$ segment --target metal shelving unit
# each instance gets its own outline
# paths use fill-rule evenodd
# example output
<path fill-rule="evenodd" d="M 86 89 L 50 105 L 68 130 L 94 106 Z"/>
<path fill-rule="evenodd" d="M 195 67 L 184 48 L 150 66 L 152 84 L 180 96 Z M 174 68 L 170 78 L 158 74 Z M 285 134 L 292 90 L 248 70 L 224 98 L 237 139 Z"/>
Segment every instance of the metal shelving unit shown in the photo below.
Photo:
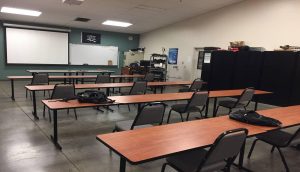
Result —
<path fill-rule="evenodd" d="M 158 81 L 166 81 L 167 71 L 167 55 L 163 54 L 152 54 L 150 58 L 150 67 L 149 72 L 153 73 L 155 76 L 155 80 Z"/>

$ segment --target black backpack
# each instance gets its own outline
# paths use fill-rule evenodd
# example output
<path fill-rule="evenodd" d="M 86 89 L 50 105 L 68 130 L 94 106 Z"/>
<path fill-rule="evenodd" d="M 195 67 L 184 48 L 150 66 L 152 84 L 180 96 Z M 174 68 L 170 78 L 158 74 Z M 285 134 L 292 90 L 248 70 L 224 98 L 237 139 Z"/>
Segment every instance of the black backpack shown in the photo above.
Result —
<path fill-rule="evenodd" d="M 261 115 L 254 111 L 240 110 L 239 111 L 233 112 L 229 114 L 229 118 L 232 119 L 242 122 L 251 124 L 255 125 L 264 126 L 276 127 L 280 127 L 282 123 L 278 120 L 268 117 Z"/>
<path fill-rule="evenodd" d="M 77 95 L 77 98 L 79 102 L 84 103 L 94 103 L 98 104 L 105 103 L 112 103 L 115 101 L 110 99 L 109 99 L 105 93 L 101 91 L 93 90 L 87 90 L 83 92 L 79 92 Z"/>

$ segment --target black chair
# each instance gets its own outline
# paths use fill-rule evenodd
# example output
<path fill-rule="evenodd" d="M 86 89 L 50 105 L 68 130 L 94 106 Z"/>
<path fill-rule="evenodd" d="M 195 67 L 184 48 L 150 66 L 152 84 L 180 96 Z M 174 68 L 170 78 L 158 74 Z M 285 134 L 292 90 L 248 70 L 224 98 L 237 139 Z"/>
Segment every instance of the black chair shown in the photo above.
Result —
<path fill-rule="evenodd" d="M 98 74 L 95 82 L 96 84 L 107 83 L 111 83 L 111 80 L 110 75 L 104 74 L 106 75 L 100 74 Z M 107 106 L 104 106 L 105 108 L 106 109 L 112 112 L 115 111 Z M 98 111 L 105 112 L 99 108 L 99 107 L 96 108 Z M 97 89 L 100 90 L 100 88 Z M 107 96 L 109 96 L 108 94 Z M 109 92 L 110 94 L 110 91 Z"/>
<path fill-rule="evenodd" d="M 173 156 L 166 158 L 166 163 L 162 167 L 161 172 L 164 172 L 167 165 L 168 165 L 180 172 L 209 172 L 219 170 L 223 170 L 229 172 L 232 164 L 242 148 L 242 147 L 245 142 L 248 133 L 247 129 L 236 129 L 234 130 L 226 131 L 219 136 L 212 145 L 209 150 L 203 149 L 196 149 L 189 151 L 177 154 Z"/>
<path fill-rule="evenodd" d="M 240 97 L 235 101 L 236 100 L 229 100 L 219 101 L 218 105 L 214 113 L 215 114 L 217 114 L 219 107 L 221 106 L 229 109 L 229 113 L 231 113 L 232 109 L 237 108 L 244 108 L 246 111 L 246 108 L 250 103 L 253 97 L 255 91 L 254 88 L 245 88 Z"/>
<path fill-rule="evenodd" d="M 149 73 L 146 73 L 145 77 L 142 79 L 148 82 L 153 82 L 155 78 L 155 75 L 153 73 L 147 72 Z"/>
<path fill-rule="evenodd" d="M 98 74 L 95 82 L 96 84 L 101 83 L 110 83 L 111 82 L 110 79 L 110 75 L 108 75 Z"/>
<path fill-rule="evenodd" d="M 147 81 L 137 81 L 135 82 L 134 82 L 132 87 L 131 88 L 129 92 L 122 92 L 121 95 L 141 95 L 146 93 L 147 85 Z M 130 112 L 130 106 L 128 103 L 128 109 Z"/>
<path fill-rule="evenodd" d="M 33 77 L 30 84 L 27 85 L 49 85 L 49 77 L 48 73 L 35 73 L 34 72 Z M 28 90 L 26 90 L 26 99 L 28 95 Z M 44 92 L 44 97 L 45 95 L 45 90 Z M 50 95 L 49 91 L 48 94 Z M 31 98 L 31 93 L 30 96 Z"/>
<path fill-rule="evenodd" d="M 174 111 L 180 114 L 180 116 L 183 123 L 184 120 L 182 115 L 183 113 L 187 113 L 186 121 L 187 119 L 187 122 L 189 118 L 189 114 L 192 112 L 199 112 L 201 117 L 203 116 L 202 113 L 202 112 L 205 108 L 208 97 L 208 92 L 194 92 L 191 98 L 188 102 L 189 103 L 183 104 L 178 104 L 172 105 L 168 115 L 167 123 L 169 123 L 170 118 L 172 110 L 173 111 Z M 201 108 L 197 107 L 199 106 L 203 107 Z"/>
<path fill-rule="evenodd" d="M 196 78 L 198 79 L 195 79 L 189 88 L 183 88 L 179 89 L 179 92 L 191 92 L 200 91 L 202 87 L 203 83 L 203 82 L 200 78 Z"/>
<path fill-rule="evenodd" d="M 166 106 L 166 104 L 158 102 L 154 103 L 150 103 L 143 106 L 134 120 L 130 120 L 117 122 L 116 123 L 114 131 L 119 131 L 132 130 L 138 128 L 150 127 L 154 125 L 152 124 L 156 124 L 161 125 L 163 122 L 164 115 Z"/>
<path fill-rule="evenodd" d="M 76 94 L 75 93 L 75 87 L 74 85 L 70 85 L 56 84 L 53 91 L 50 99 L 71 99 L 75 98 Z M 75 118 L 77 121 L 77 115 L 75 107 L 74 110 Z M 49 119 L 51 123 L 51 115 L 50 110 L 48 110 L 49 114 Z M 43 117 L 45 117 L 45 106 L 44 104 L 43 113 Z M 68 108 L 68 112 L 69 114 L 69 110 Z"/>
<path fill-rule="evenodd" d="M 271 151 L 273 154 L 274 149 L 277 148 L 281 157 L 283 163 L 287 172 L 289 171 L 289 168 L 282 152 L 280 148 L 284 148 L 287 147 L 292 144 L 300 142 L 300 127 L 298 127 L 298 129 L 293 134 L 286 132 L 282 130 L 269 131 L 269 132 L 261 134 L 256 136 L 256 138 L 253 142 L 251 148 L 249 152 L 248 157 L 249 158 L 251 157 L 252 153 L 257 141 L 259 140 L 269 144 L 273 146 L 272 147 Z"/>

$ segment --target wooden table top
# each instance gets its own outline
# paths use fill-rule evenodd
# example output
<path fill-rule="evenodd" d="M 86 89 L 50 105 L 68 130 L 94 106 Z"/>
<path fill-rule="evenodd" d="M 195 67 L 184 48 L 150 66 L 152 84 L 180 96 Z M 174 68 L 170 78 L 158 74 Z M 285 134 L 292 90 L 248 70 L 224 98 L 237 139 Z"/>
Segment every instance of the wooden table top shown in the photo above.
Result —
<path fill-rule="evenodd" d="M 106 70 L 102 70 L 98 69 L 100 70 L 26 70 L 27 72 L 34 73 L 78 73 L 76 72 L 81 73 L 114 73 L 114 71 Z"/>
<path fill-rule="evenodd" d="M 142 103 L 146 103 L 160 101 L 186 100 L 190 99 L 193 93 L 191 92 L 182 92 L 180 93 L 173 93 L 153 94 L 139 95 L 117 96 L 110 96 L 109 98 L 116 101 L 112 104 L 127 104 Z M 56 109 L 56 110 L 60 109 L 75 108 L 90 107 L 97 106 L 97 104 L 85 103 L 79 103 L 78 100 L 71 100 L 67 102 L 58 101 L 52 100 L 43 100 L 42 102 L 50 109 Z M 210 98 L 216 97 L 220 97 L 233 96 L 240 95 L 237 93 L 241 93 L 241 90 L 225 90 L 223 91 L 211 91 L 209 95 Z M 255 90 L 255 94 L 269 94 L 270 92 L 263 91 L 259 90 Z M 223 92 L 223 94 L 220 93 Z M 102 105 L 104 104 L 99 104 Z"/>
<path fill-rule="evenodd" d="M 130 87 L 134 84 L 132 82 L 130 83 L 112 83 L 94 84 L 75 84 L 75 88 L 78 89 L 84 89 L 103 88 L 111 88 Z M 192 81 L 168 81 L 166 82 L 148 82 L 147 85 L 150 86 L 167 86 L 184 85 L 188 85 L 192 84 Z M 31 91 L 38 91 L 49 90 L 53 90 L 55 85 L 27 85 L 29 86 L 25 86 L 25 88 Z"/>
<path fill-rule="evenodd" d="M 133 164 L 137 164 L 151 160 L 162 158 L 172 154 L 201 147 L 204 147 L 212 144 L 221 133 L 227 130 L 239 128 L 245 128 L 249 130 L 249 136 L 251 136 L 268 131 L 276 128 L 272 127 L 267 127 L 251 125 L 235 121 L 228 118 L 228 116 L 222 116 L 219 117 L 179 123 L 146 128 L 114 133 L 98 135 L 97 139 L 118 154 L 126 158 L 126 160 Z M 260 114 L 275 118 L 281 121 L 284 127 L 300 124 L 300 106 L 293 106 L 291 107 L 287 107 L 258 111 Z"/>
<path fill-rule="evenodd" d="M 49 79 L 93 79 L 97 78 L 97 75 L 73 75 L 69 76 L 49 76 Z M 136 74 L 132 75 L 110 75 L 111 78 L 142 78 L 145 76 L 143 75 Z M 12 80 L 31 79 L 32 79 L 33 76 L 7 76 L 8 79 Z"/>
<path fill-rule="evenodd" d="M 67 101 L 63 101 L 60 99 L 53 99 L 51 100 L 42 100 L 42 103 L 46 105 L 49 109 L 54 110 L 68 109 L 73 108 L 78 108 L 93 107 L 107 105 L 111 105 L 115 103 L 94 104 L 96 103 L 81 103 L 77 100 L 70 100 L 66 102 Z"/>

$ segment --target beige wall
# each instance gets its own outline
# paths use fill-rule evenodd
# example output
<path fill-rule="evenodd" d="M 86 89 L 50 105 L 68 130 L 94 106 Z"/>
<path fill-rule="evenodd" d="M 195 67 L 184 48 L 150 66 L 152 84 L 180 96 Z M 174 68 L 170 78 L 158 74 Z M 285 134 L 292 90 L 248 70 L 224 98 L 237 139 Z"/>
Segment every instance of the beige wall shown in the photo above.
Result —
<path fill-rule="evenodd" d="M 300 0 L 246 0 L 246 1 L 216 10 L 206 14 L 195 17 L 191 19 L 168 26 L 151 32 L 142 34 L 140 41 L 140 47 L 146 47 L 145 59 L 149 58 L 151 53 L 161 53 L 161 48 L 164 47 L 168 50 L 168 48 L 179 48 L 178 69 L 173 68 L 169 65 L 169 76 L 173 79 L 193 79 L 200 76 L 200 71 L 196 69 L 197 62 L 194 47 L 215 46 L 226 49 L 231 41 L 243 40 L 247 45 L 255 47 L 264 47 L 268 50 L 272 50 L 286 44 L 293 45 L 300 45 Z"/>

